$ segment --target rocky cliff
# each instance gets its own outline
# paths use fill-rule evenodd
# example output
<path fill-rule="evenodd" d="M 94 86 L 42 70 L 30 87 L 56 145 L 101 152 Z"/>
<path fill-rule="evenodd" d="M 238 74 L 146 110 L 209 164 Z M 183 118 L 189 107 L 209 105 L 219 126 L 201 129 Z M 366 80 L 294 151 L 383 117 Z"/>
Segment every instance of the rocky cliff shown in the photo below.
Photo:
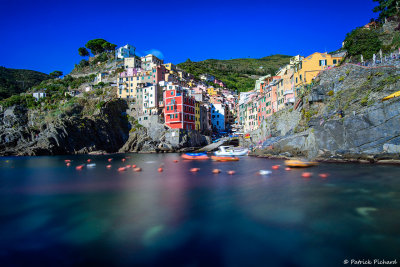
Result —
<path fill-rule="evenodd" d="M 304 92 L 300 106 L 297 110 L 290 108 L 275 114 L 267 119 L 260 129 L 252 133 L 250 142 L 242 140 L 244 145 L 256 147 L 255 151 L 256 155 L 289 157 L 298 156 L 321 159 L 344 160 L 364 160 L 370 162 L 400 158 L 400 101 L 397 97 L 382 103 L 382 98 L 400 89 L 400 71 L 397 67 L 368 68 L 352 65 L 345 65 L 338 68 L 323 72 L 316 81 L 314 86 Z"/>
<path fill-rule="evenodd" d="M 75 104 L 66 110 L 62 111 L 56 111 L 60 114 L 53 114 L 49 112 L 42 113 L 35 110 L 30 110 L 23 106 L 13 106 L 0 113 L 0 155 L 45 155 L 68 154 L 77 154 L 93 152 L 116 152 L 125 142 L 128 138 L 129 132 L 129 126 L 127 118 L 123 114 L 127 107 L 126 102 L 119 100 L 114 100 L 105 103 L 103 107 L 97 109 L 91 114 L 85 114 L 87 107 L 81 104 Z"/>
<path fill-rule="evenodd" d="M 196 131 L 189 130 L 175 129 L 169 129 L 165 128 L 164 130 L 160 132 L 157 138 L 152 137 L 151 133 L 152 129 L 142 127 L 131 132 L 129 138 L 122 148 L 118 151 L 121 152 L 168 152 L 189 151 L 199 147 L 207 145 L 211 142 L 210 138 L 202 135 Z"/>
<path fill-rule="evenodd" d="M 171 152 L 189 150 L 193 147 L 198 147 L 209 143 L 210 139 L 194 131 L 187 131 L 176 129 L 167 129 L 160 123 L 144 127 L 135 122 L 135 118 L 129 117 L 126 112 L 128 107 L 126 101 L 117 99 L 111 100 L 100 105 L 98 101 L 81 98 L 61 104 L 56 110 L 46 111 L 39 109 L 29 109 L 23 105 L 15 105 L 0 112 L 0 155 L 50 155 L 123 152 Z"/>

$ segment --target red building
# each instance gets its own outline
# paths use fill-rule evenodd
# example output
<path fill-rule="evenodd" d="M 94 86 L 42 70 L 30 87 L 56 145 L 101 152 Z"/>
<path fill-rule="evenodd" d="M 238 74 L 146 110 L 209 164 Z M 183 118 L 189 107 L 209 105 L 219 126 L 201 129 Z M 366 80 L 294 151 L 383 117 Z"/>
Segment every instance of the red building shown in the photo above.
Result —
<path fill-rule="evenodd" d="M 195 101 L 194 97 L 190 97 L 179 85 L 168 85 L 164 93 L 164 111 L 165 123 L 168 127 L 173 128 L 188 129 L 195 130 Z"/>

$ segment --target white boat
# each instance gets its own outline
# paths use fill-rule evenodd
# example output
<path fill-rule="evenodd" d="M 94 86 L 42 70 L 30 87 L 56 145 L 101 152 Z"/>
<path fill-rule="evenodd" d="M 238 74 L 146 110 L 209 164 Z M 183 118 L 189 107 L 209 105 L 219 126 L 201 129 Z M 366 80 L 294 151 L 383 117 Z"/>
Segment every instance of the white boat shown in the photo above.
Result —
<path fill-rule="evenodd" d="M 236 148 L 228 146 L 220 146 L 219 149 L 219 151 L 216 151 L 215 154 L 217 156 L 243 156 L 248 154 L 248 149 L 246 148 Z"/>
<path fill-rule="evenodd" d="M 259 173 L 261 175 L 268 175 L 272 173 L 271 171 L 267 170 L 260 170 Z"/>

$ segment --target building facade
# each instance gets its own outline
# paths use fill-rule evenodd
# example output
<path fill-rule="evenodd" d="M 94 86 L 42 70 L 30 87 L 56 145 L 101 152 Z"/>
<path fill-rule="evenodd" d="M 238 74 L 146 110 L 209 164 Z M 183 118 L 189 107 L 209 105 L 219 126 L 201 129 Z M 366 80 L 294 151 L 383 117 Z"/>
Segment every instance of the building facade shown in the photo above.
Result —
<path fill-rule="evenodd" d="M 180 86 L 176 85 L 168 85 L 168 89 L 164 91 L 164 112 L 165 124 L 167 127 L 191 130 L 195 130 L 195 99 L 187 94 Z"/>

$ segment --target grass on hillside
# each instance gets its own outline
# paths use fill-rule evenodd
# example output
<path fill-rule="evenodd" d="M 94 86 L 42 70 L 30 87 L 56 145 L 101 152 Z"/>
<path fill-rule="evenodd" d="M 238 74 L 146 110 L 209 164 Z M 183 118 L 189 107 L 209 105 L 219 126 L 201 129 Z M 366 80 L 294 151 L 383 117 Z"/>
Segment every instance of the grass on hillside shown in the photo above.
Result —
<path fill-rule="evenodd" d="M 291 56 L 281 55 L 274 55 L 258 59 L 246 58 L 241 59 L 223 60 L 209 59 L 204 61 L 196 62 L 192 62 L 189 60 L 183 63 L 178 64 L 178 67 L 192 74 L 197 78 L 202 74 L 207 73 L 212 75 L 224 82 L 229 89 L 236 90 L 240 92 L 252 90 L 255 84 L 255 78 L 261 76 L 269 74 L 274 74 L 281 67 L 289 63 Z"/>
<path fill-rule="evenodd" d="M 26 91 L 31 87 L 40 84 L 41 82 L 50 78 L 50 76 L 44 73 L 39 72 L 30 70 L 16 69 L 11 69 L 3 67 L 0 67 L 0 100 L 10 97 L 10 96 L 22 93 Z"/>

